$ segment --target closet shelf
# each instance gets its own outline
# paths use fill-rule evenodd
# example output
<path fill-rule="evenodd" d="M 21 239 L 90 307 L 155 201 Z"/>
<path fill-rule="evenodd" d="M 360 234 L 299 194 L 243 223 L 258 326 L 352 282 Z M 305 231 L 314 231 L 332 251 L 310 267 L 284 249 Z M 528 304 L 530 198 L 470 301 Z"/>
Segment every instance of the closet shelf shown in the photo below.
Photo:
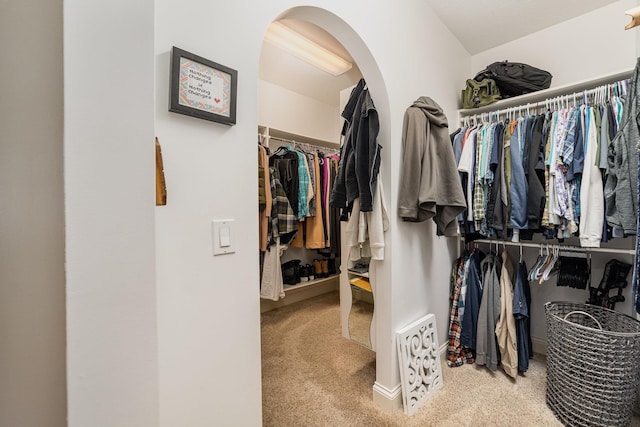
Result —
<path fill-rule="evenodd" d="M 369 278 L 369 272 L 364 272 L 362 273 L 350 270 L 348 270 L 348 274 L 350 275 L 362 277 L 367 278 Z"/>
<path fill-rule="evenodd" d="M 631 69 L 573 83 L 550 88 L 543 90 L 523 95 L 505 99 L 483 107 L 457 110 L 460 118 L 512 107 L 526 107 L 527 103 L 534 103 L 558 96 L 572 94 L 598 86 L 615 82 L 626 79 L 631 78 L 633 74 L 633 69 Z"/>
<path fill-rule="evenodd" d="M 328 141 L 293 133 L 280 130 L 270 127 L 262 125 L 258 125 L 258 133 L 267 136 L 277 139 L 294 141 L 300 143 L 331 149 L 335 149 L 339 148 L 339 142 Z"/>
<path fill-rule="evenodd" d="M 285 293 L 293 292 L 297 290 L 327 282 L 334 279 L 338 278 L 340 274 L 336 274 L 330 276 L 300 283 L 295 285 L 284 285 L 284 289 Z"/>

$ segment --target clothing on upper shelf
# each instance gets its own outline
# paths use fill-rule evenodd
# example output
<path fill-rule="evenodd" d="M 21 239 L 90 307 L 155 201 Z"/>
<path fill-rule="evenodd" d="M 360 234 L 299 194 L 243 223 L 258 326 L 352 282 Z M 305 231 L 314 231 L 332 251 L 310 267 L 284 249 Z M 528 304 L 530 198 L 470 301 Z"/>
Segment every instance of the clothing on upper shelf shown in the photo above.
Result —
<path fill-rule="evenodd" d="M 403 220 L 420 222 L 431 219 L 437 224 L 437 235 L 453 236 L 457 235 L 456 216 L 466 208 L 464 195 L 456 169 L 455 157 L 448 136 L 448 122 L 440 106 L 431 98 L 423 96 L 417 99 L 406 111 L 404 117 L 402 141 L 403 147 L 403 156 L 401 170 L 398 204 L 399 215 Z"/>
<path fill-rule="evenodd" d="M 629 187 L 630 182 L 636 187 L 637 176 L 631 181 L 629 177 L 629 164 L 636 164 L 633 172 L 637 174 L 637 160 L 621 160 L 628 152 L 628 144 L 617 130 L 623 117 L 623 97 L 611 96 L 606 101 L 580 105 L 549 105 L 549 110 L 542 114 L 530 115 L 503 121 L 487 121 L 461 128 L 450 137 L 466 201 L 466 213 L 459 220 L 467 241 L 496 235 L 503 239 L 513 233 L 513 240 L 532 238 L 534 232 L 541 232 L 548 238 L 561 239 L 577 235 L 582 247 L 596 247 L 614 237 L 634 234 L 637 206 L 630 202 L 633 196 Z M 632 218 L 634 226 L 623 224 L 620 218 Z"/>

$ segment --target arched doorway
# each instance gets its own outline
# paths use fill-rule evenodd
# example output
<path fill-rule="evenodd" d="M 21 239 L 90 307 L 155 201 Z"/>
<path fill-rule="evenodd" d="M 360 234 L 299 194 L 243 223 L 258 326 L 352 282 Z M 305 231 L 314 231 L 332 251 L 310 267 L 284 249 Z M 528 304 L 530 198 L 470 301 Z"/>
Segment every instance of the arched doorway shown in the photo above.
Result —
<path fill-rule="evenodd" d="M 378 141 L 383 147 L 389 143 L 389 106 L 388 97 L 381 72 L 367 46 L 354 30 L 345 22 L 337 16 L 323 9 L 305 6 L 293 8 L 279 15 L 275 21 L 282 21 L 293 20 L 294 24 L 289 23 L 289 26 L 301 25 L 304 33 L 304 22 L 329 33 L 347 50 L 365 79 L 372 94 L 375 94 L 375 102 L 380 118 L 380 132 L 378 136 Z M 375 335 L 374 340 L 386 342 L 391 335 L 390 320 L 387 315 L 390 311 L 389 305 L 385 305 L 385 298 L 384 289 L 380 289 L 381 294 L 376 296 L 376 327 L 372 330 Z M 376 356 L 378 360 L 376 378 L 381 372 L 383 376 L 392 376 L 392 371 L 389 367 L 393 359 L 393 346 L 386 348 L 382 346 Z M 389 276 L 390 267 L 381 265 L 376 268 L 376 276 L 382 281 Z M 388 169 L 390 160 L 388 157 L 382 157 L 382 169 Z M 390 186 L 384 173 L 381 177 L 386 187 Z M 351 85 L 356 83 L 351 81 Z M 263 105 L 264 101 L 259 102 Z"/>

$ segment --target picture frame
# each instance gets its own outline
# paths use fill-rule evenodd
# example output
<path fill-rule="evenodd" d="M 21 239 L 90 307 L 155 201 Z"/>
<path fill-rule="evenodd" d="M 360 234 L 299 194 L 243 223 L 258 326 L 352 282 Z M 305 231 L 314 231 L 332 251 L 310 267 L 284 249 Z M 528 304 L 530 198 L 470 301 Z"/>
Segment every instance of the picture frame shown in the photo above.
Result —
<path fill-rule="evenodd" d="M 236 122 L 237 71 L 174 46 L 171 52 L 170 99 L 169 111 L 233 126 Z"/>

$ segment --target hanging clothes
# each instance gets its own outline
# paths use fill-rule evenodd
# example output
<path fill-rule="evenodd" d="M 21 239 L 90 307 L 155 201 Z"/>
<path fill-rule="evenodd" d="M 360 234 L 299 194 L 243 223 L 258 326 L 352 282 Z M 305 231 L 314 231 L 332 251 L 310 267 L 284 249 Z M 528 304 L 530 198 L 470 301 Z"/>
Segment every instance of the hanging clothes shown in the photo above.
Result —
<path fill-rule="evenodd" d="M 294 237 L 298 229 L 298 223 L 283 187 L 280 182 L 278 170 L 270 168 L 270 176 L 272 200 L 272 209 L 269 227 L 269 244 L 264 256 L 262 277 L 261 278 L 260 297 L 276 301 L 285 296 L 284 291 L 280 260 L 283 252 Z"/>
<path fill-rule="evenodd" d="M 632 79 L 628 98 L 626 102 L 618 132 L 609 147 L 609 173 L 605 187 L 606 204 L 608 209 L 607 220 L 612 226 L 622 229 L 625 234 L 636 234 L 636 225 L 638 214 L 638 149 L 637 145 L 640 140 L 640 130 L 637 118 L 640 113 L 640 58 L 638 58 Z"/>
<path fill-rule="evenodd" d="M 532 230 L 539 230 L 541 226 L 541 219 L 543 214 L 545 197 L 544 186 L 544 172 L 543 137 L 542 129 L 545 121 L 543 115 L 534 116 L 534 122 L 532 129 L 528 162 L 527 169 L 527 184 L 528 188 L 527 199 L 527 218 L 528 228 Z"/>
<path fill-rule="evenodd" d="M 481 252 L 476 250 L 470 254 L 464 275 L 464 279 L 466 283 L 466 295 L 464 301 L 464 312 L 460 321 L 462 330 L 460 336 L 460 341 L 461 345 L 475 352 L 476 348 L 477 327 L 482 295 L 483 291 L 482 287 L 481 270 L 480 265 L 484 256 Z"/>
<path fill-rule="evenodd" d="M 583 104 L 571 106 L 565 101 L 555 104 L 551 101 L 545 114 L 526 115 L 501 121 L 487 119 L 472 126 L 468 123 L 456 132 L 452 142 L 459 153 L 457 166 L 466 195 L 466 215 L 459 225 L 467 241 L 494 236 L 531 239 L 536 232 L 541 233 L 547 238 L 564 238 L 578 236 L 583 247 L 597 247 L 611 238 L 634 234 L 628 227 L 623 228 L 615 193 L 619 173 L 628 174 L 629 161 L 613 157 L 628 152 L 622 137 L 611 140 L 612 131 L 619 126 L 618 116 L 625 111 L 619 98 L 613 95 L 606 99 L 597 96 L 598 101 L 585 99 Z M 622 209 L 630 213 L 634 222 L 636 206 L 622 202 Z M 631 181 L 623 179 L 623 187 Z M 619 194 L 632 194 L 623 190 Z"/>
<path fill-rule="evenodd" d="M 271 185 L 270 170 L 268 164 L 268 155 L 267 150 L 263 145 L 258 145 L 259 159 L 259 175 L 262 179 L 258 183 L 260 188 L 259 193 L 264 194 L 264 207 L 259 210 L 259 219 L 260 249 L 263 252 L 267 250 L 268 242 L 268 237 L 269 221 L 271 216 L 271 212 L 273 200 L 271 190 Z"/>
<path fill-rule="evenodd" d="M 579 232 L 581 246 L 586 247 L 599 247 L 602 236 L 604 217 L 604 202 L 602 176 L 598 165 L 596 161 L 597 145 L 597 130 L 593 107 L 583 107 L 582 110 L 585 116 L 585 167 L 583 173 L 580 191 L 580 206 L 581 218 Z"/>
<path fill-rule="evenodd" d="M 342 114 L 344 122 L 341 134 L 342 143 L 339 159 L 335 156 L 326 156 L 320 160 L 321 172 L 323 183 L 323 196 L 326 202 L 323 213 L 325 222 L 325 242 L 331 253 L 339 253 L 340 235 L 335 219 L 347 222 L 345 237 L 350 259 L 354 261 L 364 257 L 369 257 L 374 260 L 384 260 L 384 233 L 388 228 L 388 218 L 382 185 L 378 178 L 381 159 L 381 147 L 377 142 L 379 127 L 377 112 L 364 79 L 361 79 L 352 91 Z"/>
<path fill-rule="evenodd" d="M 278 170 L 272 167 L 270 170 L 270 174 L 272 201 L 271 220 L 270 222 L 269 233 L 270 244 L 275 242 L 278 237 L 282 245 L 287 245 L 291 242 L 298 230 L 298 222 L 288 198 L 283 186 L 280 181 L 280 176 Z"/>
<path fill-rule="evenodd" d="M 454 261 L 450 282 L 450 319 L 448 337 L 447 364 L 451 367 L 461 366 L 466 363 L 474 363 L 474 356 L 472 350 L 463 346 L 460 341 L 461 331 L 462 333 L 458 309 L 464 271 L 465 257 L 460 257 Z"/>
<path fill-rule="evenodd" d="M 465 198 L 456 169 L 454 153 L 448 137 L 448 122 L 441 107 L 431 98 L 423 96 L 417 99 L 405 112 L 402 138 L 403 152 L 398 203 L 399 215 L 403 220 L 417 222 L 433 219 L 436 225 L 438 235 L 453 236 L 457 235 L 457 225 L 456 218 L 466 207 Z"/>
<path fill-rule="evenodd" d="M 341 239 L 340 216 L 340 210 L 330 206 L 329 200 L 326 200 L 326 205 L 329 206 L 329 228 L 330 242 L 329 246 L 331 255 L 335 257 L 340 257 L 341 253 Z M 339 155 L 331 155 L 329 158 L 331 163 L 329 185 L 330 183 L 329 195 L 332 191 L 332 187 L 337 175 L 339 159 Z M 374 211 L 376 210 L 375 201 L 375 195 L 374 198 Z"/>
<path fill-rule="evenodd" d="M 605 193 L 608 197 L 606 201 L 608 209 L 611 203 L 616 203 L 615 208 L 609 211 L 616 218 L 611 219 L 607 216 L 609 222 L 618 224 L 620 228 L 627 229 L 632 210 L 626 199 L 627 194 L 631 194 L 633 209 L 635 213 L 635 224 L 636 239 L 634 265 L 632 279 L 632 288 L 634 295 L 634 306 L 636 313 L 640 313 L 640 238 L 640 216 L 637 211 L 640 203 L 640 164 L 638 156 L 640 156 L 640 147 L 637 142 L 640 138 L 640 131 L 637 118 L 640 100 L 640 58 L 638 58 L 632 79 L 629 95 L 627 102 L 628 107 L 624 110 L 621 125 L 621 130 L 612 141 L 609 156 L 609 174 L 616 176 L 605 187 Z M 625 161 L 621 158 L 625 152 L 632 157 Z M 628 165 L 629 180 L 626 179 L 626 169 Z M 618 194 L 616 188 L 623 189 L 622 193 Z M 632 187 L 627 189 L 627 182 Z M 635 140 L 636 146 L 631 146 Z"/>
<path fill-rule="evenodd" d="M 321 249 L 325 247 L 324 228 L 324 222 L 322 212 L 322 206 L 321 185 L 322 187 L 319 159 L 318 153 L 313 153 L 313 161 L 315 196 L 314 198 L 315 202 L 315 215 L 306 219 L 306 243 L 305 247 L 308 249 Z"/>
<path fill-rule="evenodd" d="M 533 352 L 530 331 L 530 314 L 531 296 L 526 265 L 522 260 L 518 266 L 514 288 L 512 310 L 515 321 L 518 372 L 524 373 L 528 370 L 529 364 L 529 359 L 533 357 Z"/>
<path fill-rule="evenodd" d="M 280 237 L 276 237 L 275 240 L 265 253 L 263 264 L 263 270 L 261 278 L 260 295 L 261 298 L 276 301 L 285 297 L 281 263 L 281 257 L 287 245 L 280 245 Z"/>
<path fill-rule="evenodd" d="M 280 147 L 269 157 L 269 166 L 273 167 L 278 174 L 278 179 L 283 188 L 294 214 L 296 218 L 299 218 L 298 212 L 299 206 L 299 190 L 300 186 L 299 175 L 299 155 L 289 147 Z"/>
<path fill-rule="evenodd" d="M 515 278 L 515 273 L 512 261 L 505 249 L 502 253 L 502 269 L 500 277 L 500 297 L 501 305 L 500 316 L 496 326 L 496 334 L 501 357 L 501 365 L 506 374 L 516 379 L 518 371 L 518 366 L 517 343 L 515 319 L 513 315 L 513 285 Z"/>
<path fill-rule="evenodd" d="M 380 156 L 381 146 L 376 142 L 379 131 L 379 121 L 377 112 L 364 79 L 361 79 L 351 93 L 348 101 L 342 113 L 344 124 L 341 134 L 343 140 L 341 146 L 340 160 L 337 177 L 330 198 L 330 206 L 344 210 L 342 217 L 345 221 L 354 200 L 360 198 L 360 210 L 367 213 L 373 209 L 373 200 L 380 162 Z"/>
<path fill-rule="evenodd" d="M 488 254 L 481 263 L 481 268 L 483 280 L 483 292 L 479 311 L 477 327 L 476 354 L 476 363 L 479 365 L 484 365 L 493 372 L 497 371 L 500 358 L 495 330 L 501 309 L 500 300 L 500 273 L 502 268 L 500 258 L 492 254 Z"/>

